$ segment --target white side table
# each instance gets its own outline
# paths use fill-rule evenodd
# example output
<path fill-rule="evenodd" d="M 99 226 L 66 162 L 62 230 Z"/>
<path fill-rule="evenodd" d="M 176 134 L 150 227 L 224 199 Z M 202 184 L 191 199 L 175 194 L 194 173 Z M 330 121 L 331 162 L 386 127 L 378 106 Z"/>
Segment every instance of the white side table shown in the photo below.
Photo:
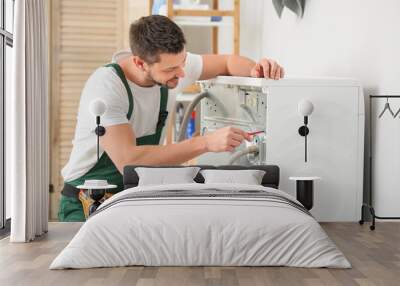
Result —
<path fill-rule="evenodd" d="M 293 176 L 288 179 L 296 181 L 296 199 L 303 204 L 303 205 L 307 210 L 311 210 L 313 206 L 313 183 L 316 179 L 317 180 L 322 178 L 316 176 L 302 177 L 295 177 Z"/>

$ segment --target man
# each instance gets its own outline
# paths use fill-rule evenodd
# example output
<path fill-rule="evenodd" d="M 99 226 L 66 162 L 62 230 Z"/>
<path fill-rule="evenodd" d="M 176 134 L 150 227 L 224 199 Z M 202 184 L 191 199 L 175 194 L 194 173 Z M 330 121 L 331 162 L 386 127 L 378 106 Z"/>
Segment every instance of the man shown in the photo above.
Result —
<path fill-rule="evenodd" d="M 157 15 L 143 17 L 130 26 L 130 45 L 131 51 L 118 53 L 113 56 L 112 63 L 96 70 L 87 81 L 81 95 L 79 111 L 72 152 L 69 161 L 62 171 L 65 183 L 60 202 L 59 221 L 84 221 L 85 217 L 76 186 L 83 184 L 88 179 L 107 179 L 110 184 L 115 184 L 119 187 L 113 192 L 122 191 L 122 174 L 124 165 L 167 165 L 183 163 L 206 152 L 217 152 L 232 151 L 245 140 L 252 140 L 244 130 L 230 127 L 222 128 L 206 135 L 192 138 L 176 144 L 159 145 L 163 137 L 162 132 L 167 112 L 173 109 L 176 94 L 196 81 L 208 79 L 221 75 L 247 76 L 279 79 L 284 76 L 284 69 L 273 60 L 263 59 L 256 63 L 244 57 L 229 55 L 197 55 L 187 52 L 185 48 L 185 40 L 182 30 L 169 18 Z M 101 122 L 106 131 L 100 140 L 100 150 L 101 158 L 97 163 L 95 120 L 89 111 L 89 104 L 96 98 L 103 100 L 107 107 L 105 114 L 101 117 Z"/>

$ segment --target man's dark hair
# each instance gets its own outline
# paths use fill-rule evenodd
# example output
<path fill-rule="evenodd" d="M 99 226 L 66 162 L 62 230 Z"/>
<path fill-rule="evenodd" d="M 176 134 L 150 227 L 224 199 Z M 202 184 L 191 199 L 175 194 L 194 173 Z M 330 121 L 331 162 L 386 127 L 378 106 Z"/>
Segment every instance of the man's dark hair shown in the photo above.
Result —
<path fill-rule="evenodd" d="M 169 53 L 176 54 L 181 52 L 184 48 L 186 41 L 183 33 L 179 26 L 167 17 L 159 15 L 153 15 L 151 16 L 143 17 L 131 24 L 130 29 L 130 47 L 133 54 L 141 58 L 151 64 L 159 61 L 159 55 L 162 53 Z"/>

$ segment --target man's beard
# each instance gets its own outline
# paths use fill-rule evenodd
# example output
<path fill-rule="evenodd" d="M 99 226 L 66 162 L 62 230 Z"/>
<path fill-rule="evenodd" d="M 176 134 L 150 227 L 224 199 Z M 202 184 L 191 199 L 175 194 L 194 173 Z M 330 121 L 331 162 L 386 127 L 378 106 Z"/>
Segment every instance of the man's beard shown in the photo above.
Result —
<path fill-rule="evenodd" d="M 175 77 L 169 80 L 164 84 L 164 83 L 159 82 L 156 80 L 154 78 L 151 74 L 151 73 L 152 72 L 148 73 L 148 79 L 152 81 L 154 84 L 159 86 L 162 87 L 169 89 L 172 89 L 176 87 L 177 85 L 173 87 L 169 87 L 167 83 L 172 80 L 176 80 L 175 79 L 179 81 L 179 78 L 177 77 Z"/>

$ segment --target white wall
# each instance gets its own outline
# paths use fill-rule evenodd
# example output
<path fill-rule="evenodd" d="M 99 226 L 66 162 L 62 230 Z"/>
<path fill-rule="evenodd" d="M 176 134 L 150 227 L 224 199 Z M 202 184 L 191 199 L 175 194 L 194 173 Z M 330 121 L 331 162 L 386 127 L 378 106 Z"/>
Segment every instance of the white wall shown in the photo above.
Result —
<path fill-rule="evenodd" d="M 400 20 L 399 16 L 400 6 L 400 0 L 337 0 L 333 1 L 311 0 L 307 1 L 303 19 L 299 19 L 290 11 L 286 9 L 279 20 L 271 1 L 267 0 L 264 5 L 263 44 L 263 54 L 277 59 L 285 66 L 288 75 L 318 75 L 356 77 L 361 80 L 367 91 L 382 93 L 400 93 Z"/>
<path fill-rule="evenodd" d="M 285 68 L 288 76 L 330 76 L 351 77 L 359 79 L 363 84 L 366 97 L 370 94 L 400 94 L 400 17 L 399 19 L 400 0 L 338 0 L 332 1 L 324 0 L 307 0 L 303 19 L 298 18 L 286 8 L 280 20 L 272 6 L 272 0 L 264 2 L 263 42 L 262 51 L 264 55 L 277 59 Z M 368 187 L 368 165 L 365 169 L 365 191 Z M 381 175 L 389 172 L 382 172 L 382 168 L 390 168 L 391 164 L 379 165 Z M 368 159 L 368 140 L 366 140 L 365 159 Z M 366 100 L 367 121 L 369 119 L 369 104 Z M 380 136 L 386 136 L 392 140 L 393 134 L 380 134 Z M 366 139 L 369 135 L 369 124 L 366 128 Z M 388 179 L 381 176 L 379 180 L 384 181 Z M 396 185 L 391 189 L 399 191 Z M 372 122 L 377 120 L 375 115 Z M 374 199 L 378 198 L 375 192 Z"/>

